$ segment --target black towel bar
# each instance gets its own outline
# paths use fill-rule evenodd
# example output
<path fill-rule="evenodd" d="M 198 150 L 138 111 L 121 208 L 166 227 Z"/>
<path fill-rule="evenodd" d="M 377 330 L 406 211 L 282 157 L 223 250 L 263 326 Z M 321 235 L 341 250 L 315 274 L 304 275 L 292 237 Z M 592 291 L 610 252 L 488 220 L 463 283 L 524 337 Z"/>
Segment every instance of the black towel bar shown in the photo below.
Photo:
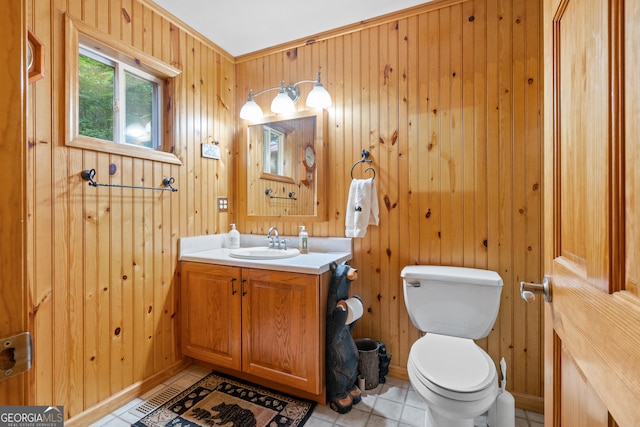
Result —
<path fill-rule="evenodd" d="M 109 187 L 125 188 L 138 189 L 145 189 L 177 192 L 179 189 L 172 187 L 172 185 L 175 181 L 173 177 L 167 178 L 163 178 L 163 185 L 166 187 L 154 187 L 136 186 L 116 184 L 105 184 L 96 182 L 94 179 L 96 172 L 94 168 L 89 170 L 84 170 L 81 172 L 81 176 L 85 181 L 89 181 L 88 185 L 96 187 L 102 186 Z"/>
<path fill-rule="evenodd" d="M 287 197 L 280 196 L 276 196 L 272 194 L 272 189 L 269 188 L 265 190 L 265 195 L 270 199 L 281 199 L 294 200 L 298 200 L 295 196 L 295 192 L 289 192 Z"/>

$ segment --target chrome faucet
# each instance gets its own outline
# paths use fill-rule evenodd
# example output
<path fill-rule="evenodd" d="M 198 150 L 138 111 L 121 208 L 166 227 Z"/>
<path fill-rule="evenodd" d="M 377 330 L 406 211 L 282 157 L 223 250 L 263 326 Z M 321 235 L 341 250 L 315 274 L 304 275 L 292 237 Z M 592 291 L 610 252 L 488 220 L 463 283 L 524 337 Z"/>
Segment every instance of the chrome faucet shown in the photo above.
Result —
<path fill-rule="evenodd" d="M 286 250 L 286 239 L 284 239 L 280 240 L 277 228 L 275 227 L 276 226 L 272 227 L 268 230 L 267 239 L 269 243 L 269 248 L 284 249 Z"/>

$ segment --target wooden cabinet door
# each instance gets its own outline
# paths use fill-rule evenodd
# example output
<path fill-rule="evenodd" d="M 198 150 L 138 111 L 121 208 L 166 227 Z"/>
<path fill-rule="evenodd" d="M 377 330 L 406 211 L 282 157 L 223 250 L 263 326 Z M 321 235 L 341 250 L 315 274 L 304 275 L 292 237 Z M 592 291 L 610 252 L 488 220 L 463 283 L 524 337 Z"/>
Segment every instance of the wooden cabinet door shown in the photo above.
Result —
<path fill-rule="evenodd" d="M 244 291 L 242 309 L 243 339 L 243 371 L 271 381 L 315 393 L 319 393 L 321 389 L 320 368 L 321 363 L 320 348 L 320 309 L 318 276 L 252 269 L 243 269 Z"/>
<path fill-rule="evenodd" d="M 181 304 L 183 308 L 181 312 L 182 351 L 186 355 L 227 368 L 241 370 L 241 286 L 240 282 L 241 272 L 240 268 L 198 263 L 181 262 Z"/>
<path fill-rule="evenodd" d="M 640 175 L 635 171 L 640 160 L 637 137 L 640 127 L 640 82 L 638 78 L 640 34 L 637 28 L 640 12 L 639 1 L 571 0 L 544 0 L 545 92 L 544 96 L 545 174 L 545 273 L 550 277 L 553 301 L 545 307 L 545 426 L 640 426 L 640 301 L 638 289 L 640 282 L 640 206 L 637 195 L 640 190 Z"/>

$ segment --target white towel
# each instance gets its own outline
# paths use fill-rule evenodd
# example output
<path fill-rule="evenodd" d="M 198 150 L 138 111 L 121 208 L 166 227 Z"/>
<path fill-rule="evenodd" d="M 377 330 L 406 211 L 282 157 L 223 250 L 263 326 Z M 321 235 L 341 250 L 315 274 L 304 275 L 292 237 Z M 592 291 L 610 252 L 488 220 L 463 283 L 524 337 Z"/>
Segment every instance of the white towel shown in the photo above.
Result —
<path fill-rule="evenodd" d="M 379 221 L 379 211 L 377 195 L 375 185 L 373 178 L 367 179 L 353 179 L 351 183 L 347 202 L 345 223 L 346 229 L 346 237 L 364 237 L 366 233 L 368 225 L 378 225 Z"/>

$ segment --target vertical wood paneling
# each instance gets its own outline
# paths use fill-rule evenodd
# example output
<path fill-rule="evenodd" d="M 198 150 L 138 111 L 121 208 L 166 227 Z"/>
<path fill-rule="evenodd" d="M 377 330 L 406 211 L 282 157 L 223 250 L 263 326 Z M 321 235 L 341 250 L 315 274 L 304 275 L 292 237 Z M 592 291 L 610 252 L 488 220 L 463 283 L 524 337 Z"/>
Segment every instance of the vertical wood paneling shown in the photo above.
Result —
<path fill-rule="evenodd" d="M 407 202 L 398 205 L 400 218 L 408 224 L 414 224 L 420 221 L 420 196 L 418 191 L 420 168 L 418 161 L 420 149 L 420 142 L 419 61 L 419 55 L 413 54 L 419 45 L 419 17 L 415 16 L 408 18 L 405 42 L 400 48 L 400 64 L 405 64 L 403 75 L 407 83 L 406 104 L 406 118 L 401 117 L 400 122 L 407 125 L 406 135 L 400 132 L 401 140 L 406 147 L 403 152 L 401 147 L 400 170 L 407 172 L 401 175 L 400 182 L 400 189 L 398 198 Z M 408 355 L 412 344 L 418 336 L 418 331 L 413 327 L 406 311 L 400 308 L 400 329 L 399 345 L 396 351 L 399 354 Z M 408 234 L 400 246 L 399 258 L 406 260 L 406 264 L 413 264 L 418 262 L 420 249 L 420 235 L 414 232 Z M 404 301 L 401 278 L 397 278 L 396 287 L 401 306 Z"/>
<path fill-rule="evenodd" d="M 489 43 L 487 32 L 487 13 L 485 0 L 467 4 L 470 13 L 465 14 L 468 25 L 472 26 L 473 37 L 465 41 L 467 45 L 471 44 L 474 48 L 472 55 L 463 55 L 473 57 L 472 70 L 473 78 L 470 84 L 469 103 L 465 105 L 465 110 L 468 111 L 467 107 L 473 107 L 469 114 L 473 123 L 473 132 L 467 136 L 473 139 L 469 145 L 470 157 L 467 163 L 468 167 L 473 169 L 472 179 L 474 183 L 468 188 L 472 194 L 473 202 L 472 206 L 465 206 L 465 211 L 471 210 L 474 231 L 470 236 L 473 240 L 474 251 L 473 264 L 479 268 L 488 268 L 488 254 L 486 244 L 489 236 L 487 227 L 488 209 L 488 186 L 484 184 L 487 179 L 487 117 L 489 105 L 487 98 L 488 88 L 486 82 L 488 71 L 486 59 Z"/>
<path fill-rule="evenodd" d="M 122 0 L 121 7 L 118 17 L 112 15 L 111 18 L 115 20 L 116 18 L 120 21 L 122 25 L 121 40 L 128 45 L 132 45 L 132 23 L 131 18 L 132 10 L 132 1 L 136 0 Z"/>
<path fill-rule="evenodd" d="M 122 5 L 121 0 L 109 0 L 109 11 L 104 15 L 109 17 L 108 21 L 109 25 L 108 33 L 121 40 L 122 34 L 122 27 L 123 23 L 121 19 L 121 15 Z"/>
<path fill-rule="evenodd" d="M 154 306 L 154 293 L 161 285 L 160 280 L 154 276 L 154 262 L 160 254 L 153 246 L 153 217 L 157 194 L 152 191 L 144 191 L 142 197 L 136 195 L 137 199 L 142 199 L 142 214 L 141 235 L 142 241 L 138 243 L 141 250 L 141 263 L 139 271 L 144 294 L 142 308 L 144 334 L 143 338 L 144 348 L 142 352 L 142 378 L 148 378 L 155 372 L 159 371 L 154 364 L 154 351 L 155 335 L 154 311 L 160 307 Z M 153 183 L 153 163 L 147 160 L 143 160 L 142 172 L 143 176 L 139 185 L 154 186 L 159 184 Z"/>
<path fill-rule="evenodd" d="M 404 310 L 400 271 L 405 264 L 452 264 L 495 269 L 505 280 L 500 316 L 490 337 L 480 341 L 496 361 L 504 355 L 509 366 L 509 387 L 533 404 L 541 402 L 540 306 L 526 306 L 517 296 L 518 280 L 540 281 L 540 254 L 539 3 L 520 0 L 470 0 L 454 6 L 428 5 L 417 15 L 298 47 L 295 53 L 277 52 L 235 64 L 223 53 L 216 51 L 140 0 L 55 0 L 29 3 L 30 25 L 48 49 L 45 78 L 30 86 L 27 163 L 29 284 L 34 304 L 39 303 L 33 319 L 39 348 L 53 348 L 53 352 L 38 351 L 34 395 L 37 404 L 63 403 L 69 418 L 133 385 L 176 364 L 180 359 L 175 273 L 177 238 L 225 231 L 234 219 L 242 233 L 263 234 L 273 224 L 286 234 L 296 234 L 299 224 L 282 221 L 249 222 L 238 212 L 233 183 L 243 184 L 229 163 L 244 140 L 234 138 L 234 121 L 250 87 L 257 91 L 277 84 L 313 78 L 318 70 L 335 103 L 329 110 L 328 155 L 331 171 L 327 178 L 329 221 L 308 226 L 311 236 L 342 236 L 350 169 L 364 147 L 371 151 L 381 211 L 379 227 L 370 227 L 365 239 L 355 239 L 353 265 L 360 270 L 352 291 L 362 296 L 367 311 L 354 334 L 382 340 L 392 356 L 392 373 L 402 375 L 411 344 L 418 336 Z M 184 71 L 177 77 L 169 120 L 173 122 L 175 151 L 183 165 L 163 165 L 122 156 L 107 156 L 66 148 L 59 137 L 64 134 L 64 46 L 63 16 L 66 12 Z M 179 193 L 154 194 L 128 189 L 92 188 L 78 178 L 80 170 L 96 167 L 100 181 L 153 186 L 165 175 L 175 177 Z M 201 159 L 200 143 L 220 141 L 222 160 Z M 230 196 L 230 213 L 217 213 L 216 196 Z M 256 98 L 266 111 L 270 96 Z M 238 161 L 239 173 L 247 166 Z M 312 88 L 304 85 L 302 97 Z"/>
<path fill-rule="evenodd" d="M 97 311 L 97 322 L 98 328 L 95 332 L 98 338 L 98 342 L 96 358 L 98 365 L 99 385 L 98 402 L 108 398 L 112 393 L 109 380 L 111 369 L 110 351 L 111 333 L 110 325 L 112 293 L 110 272 L 112 259 L 112 254 L 108 256 L 98 256 L 98 276 L 96 294 L 98 304 Z M 105 244 L 112 248 L 111 237 L 112 232 L 111 225 L 110 197 L 101 197 L 98 201 L 95 219 L 97 223 L 97 239 L 96 246 Z M 110 162 L 110 155 L 106 153 L 99 153 L 96 165 L 100 165 L 98 172 L 102 176 L 109 176 Z M 87 248 L 86 252 L 95 251 L 95 248 Z"/>
<path fill-rule="evenodd" d="M 96 27 L 105 33 L 109 33 L 111 28 L 109 16 L 110 16 L 110 12 L 109 5 L 110 7 L 110 2 L 96 0 L 95 8 L 96 18 Z M 107 19 L 104 18 L 107 17 Z"/>
<path fill-rule="evenodd" d="M 440 199 L 441 207 L 440 225 L 437 229 L 437 238 L 440 248 L 439 264 L 451 265 L 453 252 L 452 239 L 452 216 L 458 213 L 452 211 L 452 196 L 455 191 L 455 175 L 456 159 L 452 158 L 452 149 L 451 130 L 454 111 L 452 109 L 452 91 L 454 87 L 453 69 L 451 62 L 452 46 L 455 28 L 451 18 L 452 7 L 441 10 L 438 24 L 439 50 L 438 60 L 439 64 L 439 78 L 434 79 L 439 83 L 440 101 L 438 109 L 439 118 L 437 119 L 440 137 L 439 142 L 440 151 L 438 157 L 433 159 L 440 165 L 440 185 L 438 189 L 434 188 L 434 195 Z"/>
<path fill-rule="evenodd" d="M 165 341 L 163 319 L 166 315 L 164 302 L 168 297 L 167 288 L 163 274 L 163 264 L 165 259 L 163 249 L 162 216 L 165 194 L 156 191 L 154 198 L 152 207 L 153 211 L 153 223 L 149 226 L 152 233 L 153 247 L 153 253 L 158 255 L 153 258 L 153 276 L 152 287 L 153 293 L 152 326 L 153 360 L 154 372 L 159 372 L 166 367 L 164 359 L 168 343 Z M 152 166 L 153 183 L 158 183 L 162 182 L 163 164 L 155 163 Z"/>
<path fill-rule="evenodd" d="M 370 32 L 368 51 L 370 56 L 369 68 L 365 71 L 368 75 L 371 90 L 369 99 L 368 112 L 370 117 L 369 128 L 368 148 L 372 154 L 373 165 L 380 172 L 379 160 L 382 156 L 375 148 L 379 148 L 380 126 L 380 113 L 381 106 L 379 98 L 380 94 L 381 65 L 379 48 L 380 38 L 378 28 L 373 28 Z M 380 290 L 382 253 L 380 242 L 380 233 L 376 227 L 371 227 L 369 234 L 369 246 L 366 252 L 369 256 L 365 263 L 372 267 L 371 276 L 367 282 L 371 284 L 375 283 L 378 285 L 368 288 L 370 298 L 367 303 L 371 314 L 370 336 L 375 337 L 381 333 L 381 299 L 378 295 Z M 381 174 L 377 174 L 377 185 L 378 196 L 382 190 L 380 180 Z M 334 71 L 337 76 L 344 74 L 344 69 Z M 336 177 L 346 179 L 341 173 L 337 172 Z M 356 295 L 359 287 L 352 287 L 352 290 Z M 331 148 L 331 140 L 328 144 Z M 359 160 L 357 156 L 354 161 Z"/>
<path fill-rule="evenodd" d="M 425 129 L 427 146 L 423 154 L 425 161 L 427 175 L 424 184 L 424 190 L 426 194 L 426 234 L 425 238 L 426 258 L 422 258 L 429 264 L 440 264 L 441 260 L 439 231 L 442 219 L 440 193 L 441 165 L 440 161 L 442 148 L 441 143 L 440 122 L 442 114 L 440 107 L 441 98 L 440 85 L 440 77 L 441 73 L 439 59 L 441 46 L 440 33 L 440 10 L 427 14 L 426 44 L 427 66 L 424 71 L 426 76 L 426 97 L 427 121 Z"/>
<path fill-rule="evenodd" d="M 80 7 L 82 15 L 82 20 L 93 26 L 97 26 L 96 11 L 96 6 L 97 0 L 82 0 Z"/>
<path fill-rule="evenodd" d="M 152 54 L 153 50 L 153 36 L 154 32 L 153 23 L 153 11 L 146 7 L 143 7 L 143 17 L 142 38 L 142 42 L 143 50 L 148 53 Z"/>
<path fill-rule="evenodd" d="M 277 51 L 241 61 L 235 67 L 240 82 L 235 100 L 238 109 L 245 102 L 249 86 L 257 90 L 277 84 L 284 74 L 292 81 L 309 78 L 307 68 L 323 70 L 323 81 L 335 103 L 329 110 L 330 214 L 328 223 L 315 223 L 310 231 L 313 236 L 344 236 L 344 206 L 350 182 L 350 168 L 363 147 L 371 151 L 380 207 L 380 226 L 370 226 L 364 239 L 354 239 L 354 266 L 359 269 L 359 276 L 351 291 L 363 298 L 366 314 L 358 323 L 353 335 L 382 340 L 393 357 L 391 371 L 404 376 L 409 349 L 419 335 L 408 319 L 403 299 L 401 269 L 408 264 L 438 264 L 488 268 L 499 272 L 504 281 L 500 313 L 490 337 L 479 341 L 497 363 L 504 356 L 508 366 L 509 387 L 515 393 L 519 406 L 542 410 L 541 333 L 542 316 L 539 302 L 528 306 L 518 297 L 519 280 L 536 281 L 541 279 L 540 123 L 539 26 L 540 3 L 521 0 L 471 0 L 449 5 L 430 4 L 414 16 L 388 22 L 297 48 L 297 69 Z M 248 221 L 240 212 L 237 221 L 241 232 L 261 234 L 272 225 L 296 229 L 279 221 Z M 266 110 L 269 99 L 256 99 Z"/>
<path fill-rule="evenodd" d="M 95 250 L 99 245 L 97 227 L 97 208 L 98 198 L 96 192 L 90 192 L 90 188 L 85 188 L 83 198 L 76 200 L 77 205 L 81 210 L 81 224 L 84 241 L 80 240 L 82 245 L 77 252 L 78 260 L 82 267 L 82 279 L 79 284 L 82 289 L 83 303 L 83 331 L 82 341 L 84 349 L 83 358 L 84 370 L 83 374 L 84 402 L 87 406 L 93 406 L 99 401 L 98 392 L 100 384 L 100 373 L 98 369 L 98 332 L 99 328 L 98 319 L 98 300 L 97 290 L 98 284 L 98 262 L 99 251 Z M 97 164 L 97 156 L 95 152 L 82 152 L 82 164 Z M 85 14 L 88 9 L 89 2 L 85 2 Z M 97 171 L 104 172 L 104 168 L 98 168 Z"/>
<path fill-rule="evenodd" d="M 110 316 L 107 336 L 110 340 L 109 349 L 110 368 L 108 373 L 111 392 L 122 390 L 126 382 L 124 371 L 125 350 L 122 329 L 122 323 L 125 316 L 123 311 L 125 306 L 124 282 L 122 276 L 123 252 L 116 252 L 111 254 L 109 284 L 111 297 L 110 302 Z M 112 188 L 110 196 L 109 215 L 111 224 L 110 239 L 110 247 L 122 247 L 124 237 L 122 228 L 123 218 L 123 189 Z M 122 184 L 122 162 L 120 156 L 110 156 L 110 162 L 115 168 L 115 173 L 109 175 L 112 184 Z M 118 9 L 116 16 L 120 16 Z"/>
<path fill-rule="evenodd" d="M 401 175 L 399 169 L 399 110 L 402 103 L 399 90 L 400 78 L 400 65 L 398 61 L 399 56 L 400 32 L 398 21 L 393 21 L 387 25 L 388 38 L 386 52 L 388 66 L 385 66 L 385 71 L 388 89 L 387 98 L 388 111 L 386 136 L 384 136 L 387 154 L 387 166 L 388 174 L 380 174 L 379 177 L 389 177 L 387 192 L 383 196 L 380 205 L 384 211 L 388 212 L 388 224 L 393 229 L 399 229 L 402 219 L 398 216 L 399 186 L 399 179 Z M 401 268 L 400 247 L 404 243 L 388 234 L 384 236 L 385 241 L 384 245 L 388 266 L 386 275 L 383 279 L 382 295 L 387 295 L 388 301 L 382 306 L 387 308 L 382 310 L 383 319 L 382 330 L 388 330 L 388 336 L 382 336 L 383 342 L 388 343 L 390 347 L 399 348 L 399 311 L 405 311 L 402 296 L 399 292 L 401 288 L 397 286 Z M 386 168 L 381 163 L 380 168 Z"/>
<path fill-rule="evenodd" d="M 212 94 L 209 93 L 209 87 L 214 81 L 210 74 L 216 71 L 215 65 L 211 58 L 213 53 L 203 45 L 201 52 L 200 79 L 201 97 L 201 112 L 200 136 L 199 140 L 195 145 L 196 151 L 202 142 L 211 142 L 209 136 L 213 134 L 213 129 L 210 129 L 210 124 L 213 120 L 213 112 L 208 110 L 215 105 L 210 101 Z M 214 182 L 212 178 L 212 172 L 213 160 L 201 158 L 203 171 L 203 184 L 202 189 L 204 190 L 203 197 L 203 234 L 207 234 L 211 233 L 208 226 L 209 222 L 207 219 L 214 215 L 213 209 L 214 205 L 213 199 L 208 197 L 206 193 Z"/>
<path fill-rule="evenodd" d="M 205 179 L 203 167 L 204 163 L 197 149 L 202 139 L 202 123 L 201 119 L 202 115 L 202 107 L 201 96 L 202 92 L 201 73 L 202 58 L 201 43 L 196 41 L 192 47 L 191 55 L 193 56 L 193 62 L 192 67 L 194 71 L 190 85 L 190 89 L 193 93 L 193 121 L 191 125 L 193 132 L 192 138 L 193 142 L 194 168 L 194 183 L 199 184 L 194 186 L 194 193 L 195 219 L 194 223 L 195 227 L 195 234 L 199 235 L 203 234 L 203 223 L 206 219 L 204 216 L 205 212 L 204 208 L 205 204 L 203 198 L 203 183 Z"/>
<path fill-rule="evenodd" d="M 524 107 L 525 117 L 524 125 L 526 130 L 524 135 L 525 147 L 525 166 L 526 174 L 524 191 L 527 196 L 525 200 L 526 224 L 525 241 L 521 243 L 521 249 L 526 251 L 525 273 L 524 277 L 538 277 L 543 264 L 541 251 L 536 249 L 542 246 L 542 219 L 538 213 L 543 212 L 541 191 L 542 171 L 542 141 L 540 137 L 542 125 L 541 114 L 533 114 L 529 112 L 537 111 L 542 103 L 542 62 L 539 58 L 543 57 L 540 34 L 542 33 L 541 22 L 542 8 L 530 2 L 525 2 L 526 6 L 524 11 L 526 62 L 524 81 L 526 102 Z M 541 301 L 536 304 L 524 304 L 526 315 L 524 323 L 516 326 L 516 331 L 524 329 L 527 333 L 526 348 L 526 388 L 521 392 L 527 395 L 542 396 L 544 387 L 540 380 L 544 375 L 543 369 L 544 359 L 544 336 L 543 323 L 539 321 L 545 316 Z"/>
<path fill-rule="evenodd" d="M 516 1 L 513 6 L 513 55 L 518 58 L 513 63 L 513 123 L 514 135 L 513 154 L 514 162 L 526 165 L 526 147 L 524 143 L 526 131 L 525 122 L 526 117 L 524 113 L 527 99 L 525 95 L 526 40 L 525 27 L 523 21 L 525 11 L 523 1 Z M 521 257 L 514 257 L 514 264 L 513 271 L 526 272 L 526 218 L 527 212 L 525 211 L 527 191 L 515 191 L 513 195 L 514 239 L 514 251 L 521 251 L 525 255 Z M 526 366 L 527 360 L 526 344 L 527 335 L 515 335 L 513 340 L 514 350 L 514 362 L 520 366 Z M 513 177 L 513 188 L 526 189 L 526 168 L 514 170 Z M 512 368 L 510 372 L 516 383 L 523 386 L 526 391 L 526 369 L 516 370 Z M 513 311 L 512 324 L 526 325 L 524 321 L 526 310 Z M 519 277 L 516 277 L 515 283 L 519 283 Z"/>
<path fill-rule="evenodd" d="M 409 33 L 409 20 L 402 20 L 397 23 L 397 46 L 396 71 L 398 99 L 397 104 L 398 113 L 395 137 L 392 133 L 392 140 L 395 139 L 394 163 L 397 179 L 395 193 L 390 201 L 394 214 L 394 221 L 400 229 L 403 223 L 409 221 L 411 203 L 409 202 L 408 191 L 410 179 L 408 150 L 411 130 L 411 116 L 408 109 L 409 85 L 407 78 L 408 47 L 407 40 Z M 410 239 L 397 239 L 390 237 L 392 245 L 392 259 L 394 272 L 389 281 L 389 288 L 394 306 L 392 327 L 393 345 L 399 352 L 406 345 L 409 322 L 408 314 L 404 305 L 403 289 L 399 278 L 401 271 L 408 259 L 411 250 Z M 400 205 L 400 200 L 406 201 Z"/>
<path fill-rule="evenodd" d="M 131 242 L 132 266 L 131 278 L 132 282 L 132 321 L 133 335 L 138 341 L 132 349 L 134 381 L 142 381 L 147 367 L 147 339 L 145 327 L 145 304 L 144 247 L 144 220 L 145 198 L 149 197 L 143 192 L 135 192 L 129 188 L 130 197 L 138 201 L 132 205 L 131 216 L 132 214 L 131 229 L 132 238 Z M 132 163 L 131 180 L 133 186 L 144 186 L 143 171 L 143 159 L 133 159 Z"/>
<path fill-rule="evenodd" d="M 460 4 L 451 7 L 451 24 L 452 33 L 451 37 L 452 43 L 450 51 L 451 100 L 450 109 L 450 149 L 449 172 L 451 184 L 451 222 L 450 226 L 451 244 L 451 265 L 462 265 L 466 262 L 464 258 L 465 250 L 464 215 L 465 211 L 463 202 L 465 189 L 463 175 L 465 165 L 464 161 L 465 157 L 463 126 L 463 96 L 462 87 L 463 83 L 462 76 L 463 72 L 462 63 L 462 49 L 456 49 L 456 46 L 463 46 L 462 8 Z"/>
<path fill-rule="evenodd" d="M 135 344 L 140 335 L 136 334 L 134 327 L 134 306 L 136 299 L 134 295 L 135 284 L 134 279 L 134 249 L 133 240 L 134 206 L 131 202 L 134 192 L 130 189 L 121 189 L 117 194 L 121 194 L 122 206 L 122 215 L 120 223 L 122 238 L 122 256 L 121 273 L 123 289 L 123 302 L 121 332 L 124 346 L 122 358 L 123 384 L 131 384 L 136 382 L 134 358 L 136 354 L 135 349 Z M 133 159 L 125 157 L 122 161 L 122 166 L 120 172 L 120 182 L 124 185 L 133 185 Z"/>
<path fill-rule="evenodd" d="M 514 56 L 514 29 L 513 2 L 505 2 L 498 5 L 499 18 L 498 39 L 500 67 L 499 100 L 500 179 L 500 187 L 501 191 L 499 204 L 500 222 L 499 228 L 500 238 L 500 272 L 506 285 L 503 286 L 501 308 L 499 353 L 512 361 L 508 366 L 507 376 L 513 378 L 514 361 L 513 354 L 513 345 L 514 309 L 512 301 L 517 301 L 516 287 L 519 283 L 515 281 L 514 270 L 514 216 L 514 198 L 515 176 L 522 168 L 514 168 L 514 147 L 524 142 L 516 140 L 518 131 L 514 127 L 515 106 L 514 97 L 514 63 L 520 59 Z"/>
<path fill-rule="evenodd" d="M 174 273 L 173 264 L 177 258 L 177 246 L 171 232 L 171 195 L 163 195 L 159 215 L 155 222 L 159 232 L 157 242 L 161 256 L 155 261 L 160 263 L 159 268 L 161 272 L 161 297 L 157 306 L 161 311 L 156 313 L 160 330 L 162 335 L 160 343 L 156 343 L 157 349 L 162 355 L 162 368 L 168 368 L 178 358 L 174 350 L 178 344 L 173 319 L 177 313 L 175 293 L 178 289 L 172 279 Z M 160 169 L 160 177 L 174 176 L 169 165 L 163 165 Z M 168 248 L 163 242 L 170 242 Z"/>
<path fill-rule="evenodd" d="M 474 79 L 475 72 L 474 65 L 474 55 L 461 55 L 459 71 L 462 86 L 461 103 L 461 135 L 463 143 L 462 150 L 462 162 L 460 166 L 462 179 L 461 185 L 462 201 L 459 210 L 462 217 L 463 241 L 463 263 L 477 265 L 476 250 L 481 247 L 482 238 L 478 238 L 476 202 L 477 194 L 475 190 L 476 176 L 475 157 L 476 157 L 474 129 L 475 124 L 473 111 L 475 90 Z M 469 2 L 462 4 L 461 18 L 462 32 L 462 43 L 475 45 L 474 29 L 475 27 L 474 5 Z M 474 16 L 473 20 L 469 19 Z"/>
<path fill-rule="evenodd" d="M 49 368 L 56 372 L 61 371 L 60 380 L 67 387 L 54 396 L 56 401 L 65 402 L 65 415 L 69 417 L 79 413 L 87 407 L 85 403 L 86 397 L 84 386 L 85 369 L 89 371 L 84 351 L 85 320 L 84 316 L 85 296 L 84 291 L 85 269 L 83 257 L 85 237 L 84 233 L 82 201 L 88 188 L 84 187 L 79 180 L 68 180 L 69 170 L 81 170 L 84 164 L 81 150 L 67 150 L 67 153 L 61 153 L 61 158 L 55 160 L 63 161 L 61 169 L 56 171 L 59 175 L 56 197 L 60 197 L 62 202 L 55 203 L 66 211 L 66 222 L 61 222 L 62 226 L 69 224 L 63 239 L 55 240 L 56 244 L 61 241 L 66 241 L 69 249 L 68 258 L 64 257 L 66 264 L 56 264 L 60 267 L 66 265 L 67 268 L 58 268 L 61 273 L 60 282 L 54 286 L 54 292 L 61 300 L 68 296 L 69 300 L 68 311 L 70 315 L 57 325 L 55 336 L 57 342 L 64 342 L 66 334 L 70 335 L 66 346 L 59 351 L 54 350 L 54 354 L 59 354 L 55 364 Z M 64 250 L 54 250 L 54 254 L 64 254 Z M 64 221 L 65 217 L 56 217 L 56 221 Z M 69 199 L 63 196 L 68 193 Z M 62 367 L 57 370 L 52 367 Z M 76 236 L 83 238 L 72 238 Z"/>
<path fill-rule="evenodd" d="M 360 108 L 354 101 L 353 108 L 360 113 L 352 113 L 354 118 L 358 117 L 361 139 L 353 141 L 351 151 L 347 144 L 336 146 L 343 147 L 345 170 L 349 170 L 353 163 L 361 158 L 362 149 L 371 150 L 372 146 L 371 117 L 368 106 L 372 105 L 371 101 L 373 96 L 370 71 L 373 67 L 373 53 L 371 49 L 371 31 L 360 32 L 360 46 L 355 46 L 357 53 L 362 65 L 360 70 L 361 92 Z M 362 257 L 358 267 L 359 280 L 363 283 L 373 283 L 378 270 L 371 256 L 373 248 L 378 246 L 372 243 L 373 233 L 367 233 L 363 239 L 356 239 L 353 243 L 354 252 L 370 255 Z M 369 315 L 364 317 L 357 323 L 358 333 L 364 336 L 374 336 L 373 332 L 379 329 L 374 321 L 378 318 L 374 288 L 367 286 L 362 286 L 358 292 Z M 340 205 L 335 206 L 335 211 L 343 213 L 338 217 L 340 221 L 336 228 L 336 236 L 343 236 L 345 232 L 345 219 L 346 215 L 345 208 L 348 196 L 348 192 L 339 199 Z M 354 169 L 354 178 L 367 178 L 361 164 Z M 374 160 L 377 156 L 372 152 L 370 159 Z M 329 139 L 330 147 L 335 145 Z M 379 169 L 372 162 L 370 166 Z M 344 180 L 349 183 L 350 176 Z"/>
<path fill-rule="evenodd" d="M 27 277 L 32 297 L 36 363 L 33 379 L 33 405 L 64 404 L 66 418 L 86 421 L 101 414 L 83 412 L 93 406 L 109 408 L 109 401 L 128 391 L 132 394 L 148 381 L 180 365 L 177 287 L 175 281 L 178 237 L 216 232 L 221 218 L 214 208 L 217 194 L 233 197 L 230 163 L 234 128 L 234 61 L 176 24 L 144 0 L 52 0 L 28 2 L 30 27 L 45 44 L 45 78 L 28 86 L 27 198 Z M 119 155 L 110 155 L 66 147 L 60 137 L 64 135 L 65 109 L 65 83 L 64 17 L 66 13 L 183 71 L 174 81 L 175 92 L 166 115 L 173 132 L 168 138 L 183 165 L 171 165 Z M 95 168 L 99 182 L 129 185 L 160 186 L 163 177 L 175 177 L 178 193 L 88 186 L 80 177 L 81 170 Z M 226 145 L 220 160 L 200 159 L 201 136 L 213 134 L 213 127 Z M 225 228 L 229 220 L 224 213 Z"/>

